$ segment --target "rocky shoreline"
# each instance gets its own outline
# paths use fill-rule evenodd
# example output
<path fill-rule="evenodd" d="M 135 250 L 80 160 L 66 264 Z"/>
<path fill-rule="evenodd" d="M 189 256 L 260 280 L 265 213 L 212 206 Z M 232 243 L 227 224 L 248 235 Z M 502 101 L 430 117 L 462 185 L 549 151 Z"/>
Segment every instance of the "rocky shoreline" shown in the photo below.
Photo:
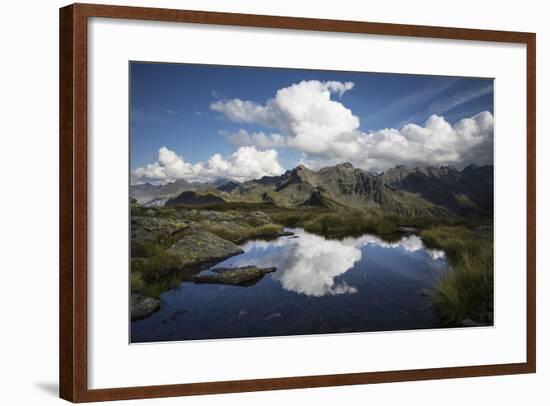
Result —
<path fill-rule="evenodd" d="M 250 239 L 273 239 L 283 236 L 290 236 L 294 234 L 284 230 L 283 226 L 274 224 L 269 216 L 259 211 L 246 213 L 174 208 L 148 208 L 138 205 L 132 205 L 131 235 L 131 296 L 130 305 L 132 321 L 148 317 L 160 308 L 161 304 L 159 298 L 162 291 L 170 289 L 172 284 L 187 281 L 195 283 L 209 283 L 239 286 L 249 286 L 255 284 L 268 273 L 275 272 L 277 268 L 259 268 L 253 265 L 237 268 L 216 268 L 204 274 L 202 270 L 244 252 L 238 245 Z M 168 280 L 164 286 L 164 280 Z"/>

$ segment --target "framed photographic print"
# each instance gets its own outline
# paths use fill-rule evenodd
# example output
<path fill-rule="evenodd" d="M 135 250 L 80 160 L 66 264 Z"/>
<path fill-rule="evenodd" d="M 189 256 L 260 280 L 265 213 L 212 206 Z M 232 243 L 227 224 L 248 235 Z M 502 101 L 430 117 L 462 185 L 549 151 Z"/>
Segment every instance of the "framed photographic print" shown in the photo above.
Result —
<path fill-rule="evenodd" d="M 76 402 L 358 384 L 535 372 L 535 33 L 526 33 L 82 4 L 60 9 L 60 397 Z"/>

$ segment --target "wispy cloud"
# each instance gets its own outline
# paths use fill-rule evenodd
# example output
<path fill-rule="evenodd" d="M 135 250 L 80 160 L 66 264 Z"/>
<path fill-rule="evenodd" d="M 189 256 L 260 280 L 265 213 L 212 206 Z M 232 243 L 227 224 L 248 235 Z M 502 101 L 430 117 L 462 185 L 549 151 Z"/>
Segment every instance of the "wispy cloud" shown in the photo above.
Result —
<path fill-rule="evenodd" d="M 471 89 L 459 92 L 436 101 L 429 105 L 426 111 L 419 112 L 403 120 L 397 124 L 397 129 L 409 123 L 421 120 L 425 120 L 427 116 L 435 114 L 441 115 L 459 106 L 467 103 L 487 94 L 490 94 L 493 90 L 493 84 L 481 88 Z"/>
<path fill-rule="evenodd" d="M 452 80 L 448 80 L 444 83 L 438 86 L 420 90 L 420 91 L 408 94 L 398 99 L 379 110 L 370 114 L 365 118 L 367 123 L 372 120 L 378 117 L 394 114 L 413 107 L 421 102 L 427 102 L 449 89 L 457 83 L 459 79 L 454 79 Z"/>
<path fill-rule="evenodd" d="M 160 121 L 166 119 L 166 116 L 175 116 L 181 114 L 177 111 L 172 109 L 154 105 L 148 107 L 145 110 L 136 108 L 132 109 L 130 115 L 132 122 L 141 122 Z"/>
<path fill-rule="evenodd" d="M 212 97 L 216 100 L 223 100 L 227 98 L 220 92 L 214 89 L 212 89 L 211 92 Z"/>
<path fill-rule="evenodd" d="M 430 112 L 436 114 L 441 114 L 451 110 L 456 107 L 474 100 L 480 97 L 490 93 L 493 91 L 493 84 L 481 88 L 473 89 L 466 90 L 455 94 L 442 100 L 432 103 L 429 107 Z"/>

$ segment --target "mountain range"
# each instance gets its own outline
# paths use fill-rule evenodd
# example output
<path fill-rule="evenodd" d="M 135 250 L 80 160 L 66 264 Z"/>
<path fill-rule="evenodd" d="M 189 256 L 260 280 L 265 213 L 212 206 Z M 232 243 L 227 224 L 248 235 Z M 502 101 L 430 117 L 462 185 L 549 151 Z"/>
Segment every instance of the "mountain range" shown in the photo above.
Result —
<path fill-rule="evenodd" d="M 191 183 L 181 179 L 171 183 L 159 186 L 150 184 L 132 185 L 130 191 L 131 197 L 141 204 L 174 206 L 181 205 L 211 205 L 240 202 L 245 203 L 271 203 L 280 207 L 291 208 L 323 207 L 336 210 L 346 208 L 379 210 L 388 213 L 400 215 L 432 215 L 443 216 L 451 214 L 461 215 L 471 213 L 490 213 L 493 207 L 493 165 L 480 166 L 471 165 L 459 170 L 451 166 L 433 166 L 409 168 L 405 166 L 398 166 L 379 173 L 371 173 L 354 167 L 348 162 L 314 171 L 301 165 L 278 176 L 267 176 L 241 183 L 231 179 L 221 179 L 208 183 Z"/>

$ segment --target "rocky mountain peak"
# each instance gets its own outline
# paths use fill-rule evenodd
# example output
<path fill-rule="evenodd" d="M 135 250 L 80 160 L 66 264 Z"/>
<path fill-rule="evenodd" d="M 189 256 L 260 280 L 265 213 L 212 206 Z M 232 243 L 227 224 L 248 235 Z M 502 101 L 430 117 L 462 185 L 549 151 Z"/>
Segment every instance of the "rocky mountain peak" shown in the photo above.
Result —
<path fill-rule="evenodd" d="M 354 169 L 353 165 L 350 162 L 346 162 L 341 164 L 336 165 L 336 167 L 343 169 Z"/>
<path fill-rule="evenodd" d="M 301 164 L 292 169 L 289 174 L 291 178 L 297 178 L 304 179 L 305 177 L 309 177 L 314 175 L 316 173 L 305 166 Z"/>
<path fill-rule="evenodd" d="M 437 165 L 435 166 L 427 166 L 425 169 L 427 174 L 436 177 L 451 175 L 451 176 L 456 175 L 460 172 L 453 166 L 451 165 Z"/>

